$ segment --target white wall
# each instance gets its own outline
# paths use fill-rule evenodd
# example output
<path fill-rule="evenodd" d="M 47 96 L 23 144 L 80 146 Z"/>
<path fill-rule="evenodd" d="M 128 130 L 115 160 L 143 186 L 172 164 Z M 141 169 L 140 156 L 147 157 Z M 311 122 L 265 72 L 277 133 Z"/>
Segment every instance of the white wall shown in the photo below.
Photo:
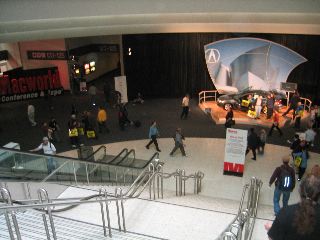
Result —
<path fill-rule="evenodd" d="M 57 39 L 55 40 L 30 41 L 20 42 L 20 49 L 22 64 L 24 69 L 33 69 L 51 67 L 58 67 L 60 75 L 60 80 L 62 85 L 65 90 L 69 90 L 70 88 L 69 73 L 68 68 L 68 64 L 66 60 L 30 60 L 27 55 L 27 51 L 33 50 L 37 50 L 60 51 L 66 51 L 65 39 Z"/>
<path fill-rule="evenodd" d="M 21 61 L 19 47 L 18 43 L 0 43 L 0 50 L 7 50 L 8 52 L 8 59 L 6 63 L 7 64 L 2 65 L 1 69 L 5 71 L 8 71 L 13 69 L 18 68 L 22 66 Z"/>

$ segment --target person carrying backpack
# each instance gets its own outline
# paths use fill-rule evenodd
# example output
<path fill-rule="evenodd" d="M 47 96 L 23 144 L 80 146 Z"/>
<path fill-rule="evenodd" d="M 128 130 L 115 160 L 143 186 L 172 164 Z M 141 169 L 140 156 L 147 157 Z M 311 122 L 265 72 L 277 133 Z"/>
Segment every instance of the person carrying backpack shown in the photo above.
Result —
<path fill-rule="evenodd" d="M 290 197 L 290 194 L 293 190 L 295 186 L 295 172 L 293 168 L 289 166 L 290 156 L 284 156 L 282 159 L 283 164 L 275 169 L 270 179 L 269 184 L 269 188 L 275 181 L 275 187 L 273 200 L 274 208 L 274 212 L 276 216 L 277 216 L 280 211 L 280 207 L 279 203 L 281 195 L 283 195 L 282 197 L 283 207 L 284 207 L 288 206 L 288 202 Z"/>

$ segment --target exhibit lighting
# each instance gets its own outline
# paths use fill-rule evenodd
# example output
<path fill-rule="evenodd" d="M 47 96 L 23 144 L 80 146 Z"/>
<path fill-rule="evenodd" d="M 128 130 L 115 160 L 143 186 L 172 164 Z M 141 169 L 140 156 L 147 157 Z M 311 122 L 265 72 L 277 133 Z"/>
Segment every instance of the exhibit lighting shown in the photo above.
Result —
<path fill-rule="evenodd" d="M 89 69 L 90 68 L 89 64 L 85 64 L 84 67 L 85 69 Z"/>
<path fill-rule="evenodd" d="M 90 62 L 90 67 L 94 67 L 95 66 L 95 62 L 93 61 Z"/>
<path fill-rule="evenodd" d="M 79 68 L 78 70 L 77 68 L 75 71 L 76 74 L 79 74 L 80 72 Z"/>
<path fill-rule="evenodd" d="M 131 48 L 128 48 L 128 55 L 132 55 Z"/>
<path fill-rule="evenodd" d="M 95 67 L 91 67 L 90 70 L 91 72 L 95 71 Z"/>

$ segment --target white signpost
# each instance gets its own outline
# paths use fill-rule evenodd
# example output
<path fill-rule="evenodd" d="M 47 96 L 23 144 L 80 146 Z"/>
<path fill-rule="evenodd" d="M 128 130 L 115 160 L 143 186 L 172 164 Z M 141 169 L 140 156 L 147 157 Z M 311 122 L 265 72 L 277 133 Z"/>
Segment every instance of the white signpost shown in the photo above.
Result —
<path fill-rule="evenodd" d="M 228 128 L 226 131 L 225 153 L 224 164 L 224 174 L 227 175 L 243 176 L 244 169 L 245 155 L 246 150 L 247 146 L 247 130 L 242 130 L 238 129 Z"/>
<path fill-rule="evenodd" d="M 127 87 L 126 76 L 119 76 L 114 78 L 115 82 L 115 90 L 121 93 L 121 103 L 127 103 L 128 101 L 127 91 Z"/>

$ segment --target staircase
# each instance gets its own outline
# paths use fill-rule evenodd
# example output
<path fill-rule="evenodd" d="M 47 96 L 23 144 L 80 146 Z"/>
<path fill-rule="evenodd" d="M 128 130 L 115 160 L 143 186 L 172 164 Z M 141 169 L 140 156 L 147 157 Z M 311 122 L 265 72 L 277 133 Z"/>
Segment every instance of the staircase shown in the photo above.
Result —
<path fill-rule="evenodd" d="M 77 221 L 57 216 L 53 216 L 56 231 L 57 239 L 60 240 L 96 240 L 110 238 L 105 236 L 103 230 L 102 226 L 88 223 L 80 221 Z M 47 239 L 42 217 L 41 213 L 31 210 L 24 212 L 17 212 L 16 215 L 19 226 L 21 237 L 22 240 L 45 240 Z M 138 240 L 161 239 L 161 238 L 154 237 L 135 233 L 131 232 L 121 232 L 117 230 L 112 230 L 112 239 L 121 240 L 126 240 L 124 239 L 133 240 Z M 10 240 L 10 238 L 5 219 L 3 213 L 0 217 L 0 240 Z M 47 217 L 48 227 L 49 225 L 50 238 L 54 239 L 50 230 L 50 223 Z M 13 225 L 12 219 L 11 224 Z"/>

